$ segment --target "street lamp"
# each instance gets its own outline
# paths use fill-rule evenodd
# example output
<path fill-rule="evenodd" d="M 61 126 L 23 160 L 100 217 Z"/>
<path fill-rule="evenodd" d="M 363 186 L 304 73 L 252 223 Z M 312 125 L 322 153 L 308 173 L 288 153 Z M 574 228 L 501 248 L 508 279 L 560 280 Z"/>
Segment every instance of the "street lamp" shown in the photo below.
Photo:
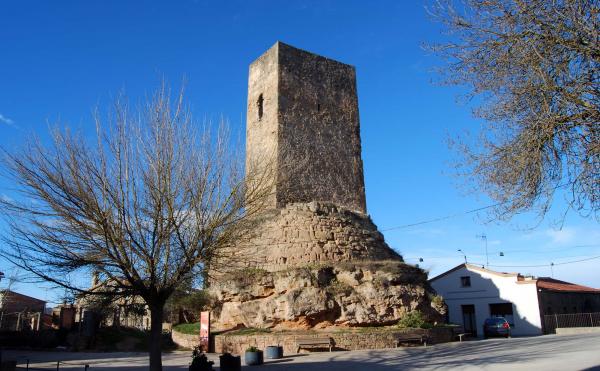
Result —
<path fill-rule="evenodd" d="M 467 259 L 466 255 L 463 251 L 462 249 L 458 249 L 457 251 L 461 253 L 464 257 L 465 264 L 467 263 Z"/>

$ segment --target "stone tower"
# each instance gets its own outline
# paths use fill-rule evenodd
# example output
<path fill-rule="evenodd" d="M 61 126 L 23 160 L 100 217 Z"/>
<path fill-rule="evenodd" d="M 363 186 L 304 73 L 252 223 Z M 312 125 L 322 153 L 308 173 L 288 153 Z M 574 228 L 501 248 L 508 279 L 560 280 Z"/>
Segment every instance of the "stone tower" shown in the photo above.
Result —
<path fill-rule="evenodd" d="M 276 179 L 274 193 L 269 203 L 272 208 L 281 208 L 291 203 L 318 201 L 328 202 L 366 214 L 366 206 L 361 153 L 360 131 L 355 71 L 354 67 L 278 42 L 250 65 L 249 77 L 247 117 L 247 168 L 265 161 L 276 168 L 274 172 Z"/>
<path fill-rule="evenodd" d="M 389 247 L 366 211 L 355 73 L 353 67 L 279 42 L 251 64 L 249 74 L 246 163 L 248 173 L 256 166 L 270 166 L 275 180 L 267 210 L 258 217 L 256 226 L 247 238 L 236 242 L 231 255 L 239 264 L 223 264 L 226 271 L 211 282 L 210 291 L 216 300 L 214 315 L 216 329 L 222 330 L 241 327 L 269 327 L 290 329 L 338 326 L 361 326 L 393 324 L 407 311 L 417 309 L 430 318 L 439 318 L 439 313 L 431 305 L 432 292 L 427 282 L 427 275 L 420 268 L 405 264 L 401 256 Z"/>

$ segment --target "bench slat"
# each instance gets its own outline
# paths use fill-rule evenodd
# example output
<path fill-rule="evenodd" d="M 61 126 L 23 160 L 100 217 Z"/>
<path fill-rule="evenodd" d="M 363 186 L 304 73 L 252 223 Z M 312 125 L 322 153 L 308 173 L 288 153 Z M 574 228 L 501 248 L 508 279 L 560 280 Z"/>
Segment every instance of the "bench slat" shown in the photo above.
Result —
<path fill-rule="evenodd" d="M 429 336 L 422 334 L 424 335 L 413 335 L 407 334 L 405 335 L 399 335 L 396 337 L 397 345 L 398 347 L 401 342 L 407 342 L 416 341 L 420 342 L 425 346 L 427 346 L 427 342 L 429 341 Z"/>
<path fill-rule="evenodd" d="M 329 347 L 329 350 L 331 353 L 332 349 L 332 342 L 331 338 L 327 337 L 328 338 L 297 338 L 296 340 L 297 352 L 299 352 L 301 348 L 301 347 L 306 346 L 321 345 L 325 345 Z"/>

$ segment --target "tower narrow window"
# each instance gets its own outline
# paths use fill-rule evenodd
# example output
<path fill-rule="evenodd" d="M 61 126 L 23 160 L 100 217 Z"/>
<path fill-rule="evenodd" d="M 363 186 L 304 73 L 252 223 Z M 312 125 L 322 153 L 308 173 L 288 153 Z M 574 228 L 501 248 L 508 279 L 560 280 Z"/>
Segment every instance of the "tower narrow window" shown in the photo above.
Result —
<path fill-rule="evenodd" d="M 320 112 L 321 111 L 321 107 L 320 103 L 318 104 L 317 105 L 317 111 Z"/>
<path fill-rule="evenodd" d="M 261 120 L 263 115 L 263 103 L 264 101 L 263 96 L 264 95 L 260 94 L 257 101 L 258 117 L 259 120 Z"/>

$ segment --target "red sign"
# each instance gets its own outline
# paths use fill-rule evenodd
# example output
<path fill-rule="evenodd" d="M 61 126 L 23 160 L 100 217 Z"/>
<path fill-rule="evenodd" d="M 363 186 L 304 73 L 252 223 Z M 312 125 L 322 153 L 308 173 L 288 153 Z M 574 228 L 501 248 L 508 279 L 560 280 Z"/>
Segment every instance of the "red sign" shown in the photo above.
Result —
<path fill-rule="evenodd" d="M 200 313 L 200 345 L 206 353 L 209 351 L 209 347 L 210 325 L 210 311 L 205 311 Z"/>

